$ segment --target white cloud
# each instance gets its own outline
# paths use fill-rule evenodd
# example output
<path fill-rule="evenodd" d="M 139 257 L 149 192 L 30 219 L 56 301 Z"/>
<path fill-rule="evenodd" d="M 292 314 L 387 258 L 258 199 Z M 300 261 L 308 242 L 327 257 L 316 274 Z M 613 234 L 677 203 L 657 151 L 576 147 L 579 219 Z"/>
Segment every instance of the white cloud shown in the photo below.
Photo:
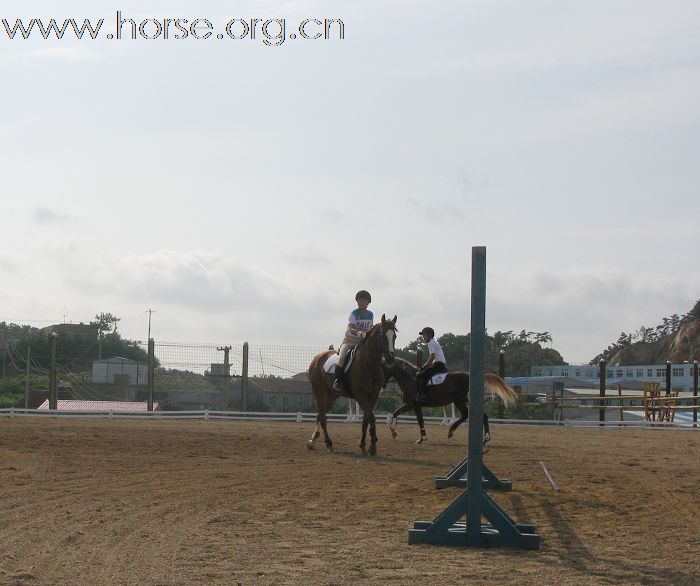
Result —
<path fill-rule="evenodd" d="M 158 339 L 324 346 L 338 343 L 357 288 L 371 290 L 375 315 L 398 313 L 401 346 L 414 339 L 421 326 L 464 334 L 469 328 L 468 249 L 476 243 L 489 247 L 488 329 L 549 330 L 567 359 L 590 358 L 620 333 L 687 309 L 697 299 L 700 282 L 692 254 L 699 248 L 694 212 L 700 180 L 697 163 L 700 43 L 698 2 L 582 0 L 402 2 L 328 3 L 278 0 L 229 6 L 219 0 L 197 9 L 180 0 L 122 6 L 126 17 L 219 17 L 336 16 L 346 19 L 346 41 L 270 48 L 252 43 L 41 43 L 5 42 L 0 67 L 14 89 L 0 96 L 5 118 L 0 149 L 2 192 L 28 204 L 13 213 L 5 207 L 0 237 L 3 313 L 42 320 L 67 313 L 71 321 L 86 321 L 102 310 L 139 319 L 120 325 L 124 334 L 145 339 L 145 307 L 155 308 L 153 327 Z M 75 18 L 94 10 L 93 3 L 82 0 L 60 6 Z M 84 59 L 86 50 L 110 57 L 109 68 Z M 50 12 L 55 5 L 44 0 L 35 9 Z"/>
<path fill-rule="evenodd" d="M 299 247 L 289 250 L 282 250 L 282 258 L 286 261 L 293 264 L 317 266 L 332 263 L 332 256 L 330 253 L 330 247 L 325 251 L 309 246 L 304 247 Z"/>
<path fill-rule="evenodd" d="M 633 332 L 641 326 L 657 325 L 663 317 L 676 313 L 682 313 L 690 309 L 698 295 L 697 282 L 691 274 L 674 274 L 670 271 L 633 272 L 615 265 L 599 264 L 554 269 L 535 266 L 529 275 L 518 281 L 502 272 L 493 278 L 489 315 L 492 329 L 524 329 L 550 332 L 554 339 L 554 347 L 560 350 L 567 361 L 590 360 L 618 337 L 620 331 Z"/>
<path fill-rule="evenodd" d="M 39 205 L 33 208 L 32 215 L 36 222 L 42 224 L 48 224 L 57 223 L 62 224 L 75 219 L 71 214 L 48 206 Z"/>
<path fill-rule="evenodd" d="M 16 273 L 20 272 L 21 268 L 19 264 L 12 256 L 2 253 L 0 253 L 0 269 L 4 274 L 11 273 Z"/>
<path fill-rule="evenodd" d="M 64 276 L 74 288 L 96 292 L 111 290 L 124 302 L 130 304 L 147 299 L 155 303 L 165 303 L 205 313 L 269 311 L 289 304 L 290 292 L 286 284 L 262 271 L 231 258 L 210 252 L 165 250 L 152 254 L 137 256 L 133 255 L 121 258 L 93 258 L 83 270 L 71 271 Z"/>

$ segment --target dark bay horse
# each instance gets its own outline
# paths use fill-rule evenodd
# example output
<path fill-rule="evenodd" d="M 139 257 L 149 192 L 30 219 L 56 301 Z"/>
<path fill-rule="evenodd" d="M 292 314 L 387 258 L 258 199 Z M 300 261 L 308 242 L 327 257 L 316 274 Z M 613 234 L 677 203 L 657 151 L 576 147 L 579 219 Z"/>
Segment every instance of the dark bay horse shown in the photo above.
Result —
<path fill-rule="evenodd" d="M 377 451 L 376 445 L 377 441 L 375 416 L 373 410 L 377 402 L 380 392 L 385 385 L 382 363 L 392 364 L 394 358 L 393 354 L 397 330 L 395 326 L 397 319 L 396 315 L 391 321 L 382 315 L 381 322 L 373 326 L 358 346 L 352 363 L 344 378 L 349 385 L 352 396 L 363 410 L 362 434 L 359 446 L 366 455 L 366 434 L 369 426 L 370 440 L 369 455 L 376 455 Z M 311 361 L 308 372 L 317 405 L 317 425 L 312 437 L 307 443 L 308 449 L 313 449 L 315 440 L 320 436 L 320 429 L 324 434 L 325 444 L 328 450 L 332 452 L 332 443 L 327 430 L 327 413 L 341 394 L 333 389 L 334 374 L 324 372 L 324 363 L 335 351 L 330 350 L 316 355 Z"/>
<path fill-rule="evenodd" d="M 392 362 L 383 364 L 385 379 L 394 378 L 401 388 L 404 404 L 393 413 L 390 425 L 392 436 L 396 438 L 396 425 L 399 415 L 413 409 L 416 413 L 421 435 L 416 443 L 422 443 L 427 440 L 422 410 L 422 406 L 439 407 L 454 403 L 460 413 L 460 417 L 449 427 L 448 438 L 452 437 L 457 427 L 468 418 L 469 373 L 458 371 L 450 372 L 442 384 L 428 387 L 428 402 L 417 403 L 416 398 L 416 383 L 415 378 L 418 369 L 409 362 L 398 357 Z M 517 400 L 517 395 L 499 376 L 492 374 L 485 374 L 485 389 L 498 395 L 504 402 L 507 407 L 515 405 Z M 488 441 L 490 437 L 488 418 L 484 411 L 484 441 Z"/>

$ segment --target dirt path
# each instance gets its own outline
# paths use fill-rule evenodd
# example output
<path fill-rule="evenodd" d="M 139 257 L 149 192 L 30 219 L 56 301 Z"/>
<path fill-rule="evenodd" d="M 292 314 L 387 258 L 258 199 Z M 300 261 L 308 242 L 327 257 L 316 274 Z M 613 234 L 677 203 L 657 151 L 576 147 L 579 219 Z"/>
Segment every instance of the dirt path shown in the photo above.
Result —
<path fill-rule="evenodd" d="M 0 545 L 0 584 L 338 584 L 371 583 L 408 584 L 507 583 L 530 584 L 700 584 L 700 433 L 662 430 L 596 430 L 495 426 L 486 462 L 497 475 L 513 481 L 513 492 L 491 494 L 516 521 L 534 523 L 542 538 L 540 551 L 484 550 L 407 545 L 408 530 L 415 520 L 432 520 L 458 493 L 456 489 L 435 490 L 433 477 L 445 474 L 466 455 L 466 425 L 455 440 L 446 441 L 446 428 L 430 427 L 430 442 L 416 447 L 417 429 L 409 425 L 399 426 L 399 439 L 392 441 L 386 426 L 380 426 L 379 454 L 375 459 L 358 455 L 359 425 L 334 423 L 330 428 L 337 452 L 307 451 L 305 444 L 313 429 L 310 424 L 195 421 L 127 421 L 17 418 L 0 420 Z M 542 459 L 561 490 L 554 492 L 537 463 Z"/>

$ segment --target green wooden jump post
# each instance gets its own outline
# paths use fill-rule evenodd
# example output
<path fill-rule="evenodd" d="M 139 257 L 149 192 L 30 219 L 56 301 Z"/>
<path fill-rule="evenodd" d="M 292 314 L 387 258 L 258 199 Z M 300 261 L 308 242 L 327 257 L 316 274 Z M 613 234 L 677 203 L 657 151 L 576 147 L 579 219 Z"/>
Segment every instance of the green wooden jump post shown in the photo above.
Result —
<path fill-rule="evenodd" d="M 439 545 L 454 545 L 478 547 L 504 546 L 531 549 L 539 549 L 539 536 L 532 525 L 515 524 L 490 496 L 483 491 L 484 472 L 489 472 L 483 461 L 483 447 L 482 424 L 484 405 L 485 317 L 486 277 L 486 247 L 472 247 L 471 329 L 468 450 L 467 467 L 467 488 L 440 514 L 432 522 L 416 521 L 413 529 L 409 531 L 409 544 L 424 543 Z M 482 516 L 489 520 L 488 524 L 481 524 Z M 466 523 L 459 522 L 466 514 Z"/>

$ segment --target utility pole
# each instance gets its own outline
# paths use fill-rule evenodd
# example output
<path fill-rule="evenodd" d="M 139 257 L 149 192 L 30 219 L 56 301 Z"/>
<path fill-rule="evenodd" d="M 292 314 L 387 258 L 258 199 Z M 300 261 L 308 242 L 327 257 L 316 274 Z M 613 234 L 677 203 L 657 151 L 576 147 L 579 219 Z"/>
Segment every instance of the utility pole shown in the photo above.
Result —
<path fill-rule="evenodd" d="M 25 409 L 28 409 L 30 385 L 30 365 L 31 351 L 31 347 L 29 344 L 27 349 L 26 370 L 25 393 Z"/>
<path fill-rule="evenodd" d="M 56 332 L 52 332 L 50 338 L 50 359 L 49 382 L 49 410 L 57 410 L 57 350 L 58 336 Z"/>
<path fill-rule="evenodd" d="M 222 409 L 227 410 L 229 406 L 229 386 L 228 386 L 230 374 L 230 366 L 229 353 L 232 347 L 230 346 L 225 346 L 221 347 L 216 347 L 218 351 L 224 351 L 224 378 L 222 388 Z"/>
<path fill-rule="evenodd" d="M 499 377 L 505 381 L 505 350 L 501 349 L 499 353 Z M 498 418 L 503 420 L 504 414 L 504 402 L 500 399 L 498 402 Z"/>
<path fill-rule="evenodd" d="M 156 313 L 154 312 L 156 311 L 149 308 L 146 310 L 149 316 L 148 321 L 148 335 L 147 339 L 150 340 L 151 336 L 151 317 L 152 313 Z"/>

